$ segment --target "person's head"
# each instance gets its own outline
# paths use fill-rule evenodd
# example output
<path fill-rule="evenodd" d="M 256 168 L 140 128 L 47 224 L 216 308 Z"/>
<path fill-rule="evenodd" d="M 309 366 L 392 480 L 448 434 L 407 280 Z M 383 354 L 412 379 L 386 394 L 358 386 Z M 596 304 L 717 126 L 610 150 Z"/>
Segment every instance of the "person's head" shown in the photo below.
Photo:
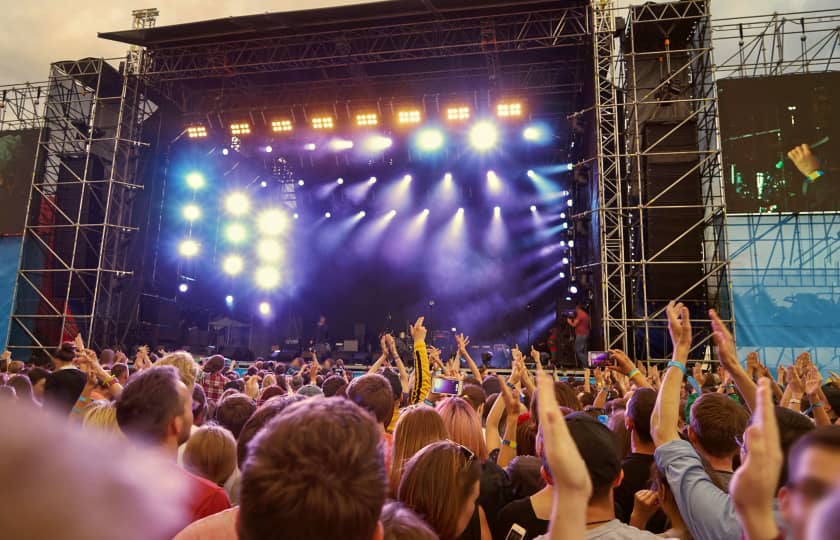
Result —
<path fill-rule="evenodd" d="M 320 326 L 326 324 L 327 318 L 326 320 L 326 316 L 322 315 L 319 317 L 318 324 Z"/>
<path fill-rule="evenodd" d="M 86 428 L 99 430 L 122 438 L 123 436 L 117 421 L 115 405 L 110 403 L 95 402 L 86 409 L 82 422 L 82 427 Z"/>
<path fill-rule="evenodd" d="M 218 405 L 215 414 L 216 421 L 222 426 L 229 430 L 233 434 L 234 438 L 238 438 L 243 426 L 246 422 L 256 410 L 256 404 L 251 398 L 243 394 L 234 394 L 221 400 Z"/>
<path fill-rule="evenodd" d="M 840 489 L 835 489 L 830 496 L 821 503 L 815 507 L 812 513 L 812 519 L 809 520 L 806 536 L 808 540 L 840 540 Z"/>
<path fill-rule="evenodd" d="M 749 422 L 749 414 L 742 406 L 724 394 L 716 393 L 704 393 L 692 404 L 688 434 L 689 439 L 696 448 L 709 456 L 716 458 L 733 458 L 739 449 L 736 439 L 741 438 Z"/>
<path fill-rule="evenodd" d="M 72 363 L 76 355 L 76 350 L 74 342 L 64 342 L 53 352 L 53 363 L 58 367 Z"/>
<path fill-rule="evenodd" d="M 120 363 L 116 363 L 111 367 L 110 372 L 111 375 L 117 378 L 118 382 L 124 387 L 127 383 L 129 376 L 129 370 L 126 364 Z"/>
<path fill-rule="evenodd" d="M 536 423 L 528 419 L 517 424 L 516 433 L 517 455 L 520 456 L 536 456 L 536 437 L 538 429 Z"/>
<path fill-rule="evenodd" d="M 451 397 L 438 402 L 437 410 L 444 422 L 451 440 L 470 449 L 478 458 L 482 462 L 488 458 L 488 451 L 482 429 L 481 421 L 474 409 L 464 399 L 457 397 Z"/>
<path fill-rule="evenodd" d="M 352 380 L 347 389 L 347 398 L 373 414 L 379 424 L 387 428 L 393 415 L 394 407 L 394 401 L 392 387 L 386 378 L 378 374 L 367 374 Z"/>
<path fill-rule="evenodd" d="M 440 441 L 429 445 L 420 450 L 407 464 L 398 491 L 398 499 L 419 514 L 438 534 L 442 540 L 455 540 L 466 528 L 475 510 L 476 501 L 479 494 L 479 482 L 481 467 L 477 456 L 469 449 L 451 441 Z"/>
<path fill-rule="evenodd" d="M 292 394 L 271 399 L 258 408 L 256 412 L 250 417 L 244 425 L 237 440 L 237 463 L 240 469 L 243 469 L 248 451 L 248 445 L 261 429 L 288 407 L 293 404 L 306 399 L 302 396 Z"/>
<path fill-rule="evenodd" d="M 832 384 L 826 384 L 821 388 L 826 399 L 826 403 L 823 405 L 826 407 L 826 411 L 832 421 L 835 421 L 840 415 L 840 389 Z"/>
<path fill-rule="evenodd" d="M 565 382 L 554 382 L 554 388 L 555 396 L 562 410 L 563 408 L 575 411 L 582 411 L 582 405 L 571 385 Z M 538 402 L 538 394 L 537 392 L 531 400 L 529 411 L 530 417 L 539 427 Z"/>
<path fill-rule="evenodd" d="M 260 404 L 264 403 L 273 397 L 277 397 L 285 395 L 284 390 L 278 386 L 272 385 L 263 388 L 260 392 L 258 399 L 258 403 Z"/>
<path fill-rule="evenodd" d="M 187 441 L 193 421 L 191 392 L 181 380 L 178 372 L 173 366 L 156 366 L 140 372 L 131 379 L 116 402 L 116 417 L 120 430 L 129 438 L 176 450 L 177 446 Z"/>
<path fill-rule="evenodd" d="M 236 468 L 236 442 L 231 433 L 225 428 L 217 425 L 209 424 L 197 429 L 189 438 L 186 445 L 183 457 L 184 466 L 190 471 L 220 486 L 224 484 Z"/>
<path fill-rule="evenodd" d="M 615 435 L 619 446 L 620 456 L 622 460 L 630 454 L 632 450 L 631 437 L 631 433 L 626 426 L 626 418 L 624 409 L 620 409 L 611 414 L 608 418 L 607 426 Z"/>
<path fill-rule="evenodd" d="M 208 404 L 205 391 L 201 385 L 194 385 L 192 393 L 192 406 L 194 421 L 193 419 L 194 426 L 200 426 L 204 423 L 208 416 Z"/>
<path fill-rule="evenodd" d="M 395 426 L 393 434 L 392 462 L 390 470 L 390 485 L 392 493 L 396 493 L 403 471 L 405 463 L 420 449 L 433 442 L 448 439 L 448 432 L 442 418 L 435 409 L 422 405 L 415 405 L 407 408 L 402 411 Z"/>
<path fill-rule="evenodd" d="M 5 405 L 9 402 L 13 402 L 17 400 L 17 395 L 15 389 L 9 386 L 4 385 L 0 387 L 0 401 Z"/>
<path fill-rule="evenodd" d="M 603 504 L 610 500 L 613 489 L 620 484 L 623 477 L 617 444 L 613 433 L 603 424 L 588 414 L 580 412 L 574 412 L 565 416 L 570 433 L 585 463 L 591 479 L 593 490 L 590 499 L 590 505 L 598 503 Z M 550 474 L 550 469 L 544 457 L 542 466 Z"/>
<path fill-rule="evenodd" d="M 44 395 L 44 390 L 47 377 L 49 373 L 46 369 L 36 366 L 30 368 L 27 374 L 32 385 L 33 394 L 39 401 L 43 401 Z"/>
<path fill-rule="evenodd" d="M 179 377 L 186 387 L 191 391 L 195 382 L 199 367 L 190 353 L 183 351 L 179 351 L 168 354 L 156 362 L 154 366 L 173 366 L 178 370 Z"/>
<path fill-rule="evenodd" d="M 99 361 L 102 366 L 109 366 L 114 363 L 115 355 L 114 349 L 106 348 L 101 351 L 99 357 Z"/>
<path fill-rule="evenodd" d="M 298 395 L 308 398 L 319 397 L 323 397 L 323 392 L 321 388 L 316 384 L 306 384 L 299 388 L 297 392 Z"/>
<path fill-rule="evenodd" d="M 288 538 L 366 540 L 381 538 L 382 532 L 379 519 L 386 494 L 386 480 L 381 445 L 381 430 L 368 412 L 352 403 L 341 399 L 308 399 L 290 406 L 267 424 L 250 443 L 242 474 L 238 531 L 240 540 L 252 540 L 275 537 L 281 530 Z"/>
<path fill-rule="evenodd" d="M 339 389 L 346 385 L 344 378 L 336 375 L 333 375 L 326 378 L 322 386 L 322 390 L 325 397 L 331 397 L 335 396 Z"/>
<path fill-rule="evenodd" d="M 225 366 L 225 360 L 223 356 L 219 355 L 213 355 L 207 359 L 203 369 L 205 372 L 210 374 L 217 373 L 223 370 Z"/>
<path fill-rule="evenodd" d="M 384 531 L 384 540 L 439 540 L 438 536 L 432 528 L 419 516 L 412 509 L 397 501 L 389 501 L 383 508 L 381 516 L 381 520 Z"/>
<path fill-rule="evenodd" d="M 394 402 L 397 403 L 401 400 L 403 391 L 402 384 L 398 373 L 389 368 L 387 369 L 380 370 L 380 374 L 386 378 L 391 386 Z"/>
<path fill-rule="evenodd" d="M 22 373 L 25 369 L 25 365 L 23 361 L 18 360 L 14 360 L 9 363 L 8 368 L 8 374 L 17 374 Z"/>
<path fill-rule="evenodd" d="M 33 403 L 34 399 L 33 395 L 32 384 L 28 376 L 20 373 L 10 376 L 6 384 L 14 389 L 19 400 L 24 403 Z"/>
<path fill-rule="evenodd" d="M 479 416 L 482 416 L 484 405 L 487 398 L 485 391 L 481 386 L 473 384 L 465 384 L 462 389 L 461 396 L 464 399 L 475 409 Z"/>
<path fill-rule="evenodd" d="M 781 447 L 786 459 L 783 465 L 778 485 L 779 489 L 787 483 L 788 475 L 788 461 L 787 457 L 795 443 L 803 436 L 814 430 L 814 424 L 809 418 L 802 414 L 787 408 L 776 406 L 774 410 L 779 430 Z M 742 454 L 742 461 L 745 456 Z"/>
<path fill-rule="evenodd" d="M 780 510 L 783 518 L 792 528 L 793 536 L 797 540 L 802 539 L 813 509 L 822 500 L 827 497 L 832 490 L 840 488 L 840 426 L 831 426 L 818 427 L 800 438 L 792 447 L 787 458 L 788 466 L 788 476 L 786 484 L 779 491 Z"/>
<path fill-rule="evenodd" d="M 650 420 L 653 409 L 655 405 L 657 394 L 653 389 L 647 388 L 640 388 L 634 392 L 627 404 L 624 417 L 625 425 L 628 431 L 641 443 L 652 444 L 653 441 L 650 430 Z"/>
<path fill-rule="evenodd" d="M 489 375 L 484 377 L 482 384 L 482 386 L 487 396 L 501 392 L 501 384 L 497 376 Z M 484 410 L 489 410 L 490 407 L 488 407 Z"/>

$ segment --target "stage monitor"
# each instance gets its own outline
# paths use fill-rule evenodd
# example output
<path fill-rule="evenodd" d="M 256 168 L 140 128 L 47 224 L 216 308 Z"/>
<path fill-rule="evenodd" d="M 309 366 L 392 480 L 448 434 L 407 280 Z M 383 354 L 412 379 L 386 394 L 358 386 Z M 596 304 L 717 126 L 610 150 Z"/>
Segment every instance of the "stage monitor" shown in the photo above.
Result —
<path fill-rule="evenodd" d="M 718 84 L 723 166 L 727 208 L 729 213 L 752 213 L 832 211 L 840 209 L 840 168 L 837 163 L 840 147 L 840 71 L 827 73 L 788 75 L 765 77 L 722 79 Z M 809 144 L 820 160 L 824 176 L 811 183 L 798 171 L 786 153 L 800 144 Z"/>

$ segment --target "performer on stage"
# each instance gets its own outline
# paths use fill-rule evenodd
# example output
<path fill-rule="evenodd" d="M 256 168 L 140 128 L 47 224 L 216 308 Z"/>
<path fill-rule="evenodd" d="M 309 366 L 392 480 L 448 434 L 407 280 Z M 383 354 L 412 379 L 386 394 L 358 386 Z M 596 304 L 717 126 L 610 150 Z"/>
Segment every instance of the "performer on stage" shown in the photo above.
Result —
<path fill-rule="evenodd" d="M 327 358 L 331 350 L 330 343 L 329 328 L 327 322 L 326 316 L 321 315 L 316 326 L 314 337 L 314 344 L 315 352 L 319 358 Z"/>
<path fill-rule="evenodd" d="M 575 329 L 575 353 L 579 369 L 587 367 L 588 344 L 590 331 L 590 318 L 581 305 L 577 305 L 575 309 L 575 319 L 567 318 L 567 323 Z"/>

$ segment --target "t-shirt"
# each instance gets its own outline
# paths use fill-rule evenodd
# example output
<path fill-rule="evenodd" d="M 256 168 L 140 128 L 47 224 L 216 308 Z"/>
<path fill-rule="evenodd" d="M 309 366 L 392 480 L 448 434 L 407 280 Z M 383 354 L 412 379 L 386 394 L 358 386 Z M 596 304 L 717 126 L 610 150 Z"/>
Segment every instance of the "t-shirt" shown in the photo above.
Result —
<path fill-rule="evenodd" d="M 232 540 L 237 538 L 236 523 L 239 511 L 239 507 L 235 507 L 220 512 L 194 522 L 189 525 L 176 535 L 173 540 Z"/>
<path fill-rule="evenodd" d="M 635 500 L 634 496 L 637 491 L 650 488 L 651 478 L 651 468 L 654 462 L 654 455 L 631 453 L 622 462 L 622 468 L 624 475 L 622 482 L 614 491 L 614 498 L 616 505 L 616 515 L 623 523 L 629 523 Z M 648 522 L 647 529 L 657 533 L 664 531 L 667 525 L 667 517 L 662 510 L 658 510 Z"/>
<path fill-rule="evenodd" d="M 44 400 L 48 404 L 56 411 L 61 414 L 66 415 L 70 414 L 74 405 L 84 389 L 87 382 L 87 375 L 80 370 L 74 367 L 70 367 L 57 370 L 47 376 L 44 389 Z"/>
<path fill-rule="evenodd" d="M 511 502 L 502 509 L 499 515 L 498 524 L 494 538 L 504 539 L 512 526 L 516 524 L 525 529 L 526 533 L 524 539 L 528 540 L 532 539 L 547 532 L 550 521 L 541 519 L 536 516 L 529 497 Z"/>
<path fill-rule="evenodd" d="M 588 336 L 590 333 L 590 316 L 583 311 L 578 311 L 576 314 L 576 320 L 578 323 L 575 329 L 575 336 Z"/>
<path fill-rule="evenodd" d="M 511 484 L 504 470 L 495 463 L 490 460 L 483 462 L 480 479 L 480 494 L 477 502 L 484 510 L 489 525 L 491 530 L 495 530 L 498 514 L 503 507 L 513 500 Z"/>
<path fill-rule="evenodd" d="M 587 530 L 585 538 L 588 540 L 662 540 L 662 538 L 649 532 L 640 530 L 636 528 L 622 523 L 618 520 L 614 519 L 598 527 Z M 543 535 L 535 540 L 548 540 L 548 535 Z"/>
<path fill-rule="evenodd" d="M 185 509 L 190 522 L 196 521 L 205 517 L 218 513 L 231 507 L 229 499 L 224 489 L 210 481 L 193 474 L 179 467 L 179 469 L 184 476 L 190 488 L 187 504 Z"/>

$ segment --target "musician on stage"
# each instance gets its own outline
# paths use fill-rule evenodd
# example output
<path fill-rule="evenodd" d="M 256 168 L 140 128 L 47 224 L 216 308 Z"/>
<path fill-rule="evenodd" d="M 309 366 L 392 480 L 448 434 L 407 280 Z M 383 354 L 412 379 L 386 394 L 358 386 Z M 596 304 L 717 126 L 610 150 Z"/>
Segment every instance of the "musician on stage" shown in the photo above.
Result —
<path fill-rule="evenodd" d="M 567 323 L 575 329 L 575 353 L 578 367 L 582 368 L 587 366 L 588 345 L 590 330 L 590 318 L 581 305 L 577 305 L 575 309 L 575 318 L 567 318 Z"/>

